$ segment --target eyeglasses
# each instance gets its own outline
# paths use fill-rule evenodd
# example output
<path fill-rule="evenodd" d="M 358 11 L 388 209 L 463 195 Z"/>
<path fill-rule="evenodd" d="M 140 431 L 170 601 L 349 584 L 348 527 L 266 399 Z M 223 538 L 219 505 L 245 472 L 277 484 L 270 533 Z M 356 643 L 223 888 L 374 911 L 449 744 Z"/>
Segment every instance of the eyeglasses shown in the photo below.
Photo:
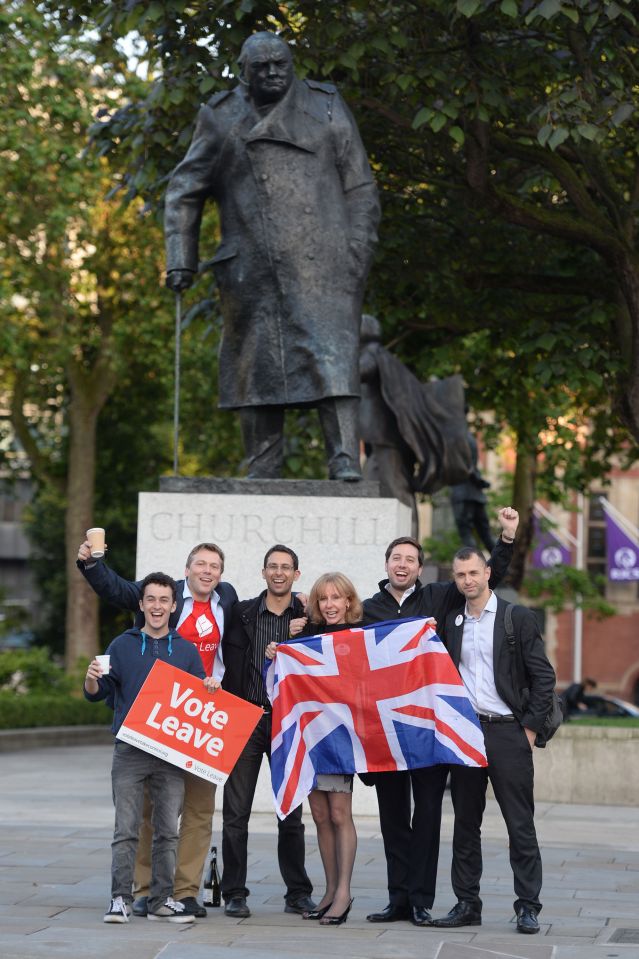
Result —
<path fill-rule="evenodd" d="M 287 573 L 291 573 L 294 569 L 293 565 L 289 564 L 285 564 L 279 565 L 269 563 L 265 568 L 269 573 L 280 572 Z"/>

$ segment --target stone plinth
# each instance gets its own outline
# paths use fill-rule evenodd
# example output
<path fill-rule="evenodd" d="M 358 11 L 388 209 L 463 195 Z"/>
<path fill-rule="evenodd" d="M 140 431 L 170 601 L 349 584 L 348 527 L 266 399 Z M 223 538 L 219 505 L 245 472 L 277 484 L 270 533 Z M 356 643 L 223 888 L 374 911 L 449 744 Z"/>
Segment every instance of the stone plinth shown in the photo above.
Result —
<path fill-rule="evenodd" d="M 350 576 L 362 597 L 372 595 L 384 573 L 384 554 L 387 544 L 398 535 L 410 535 L 411 522 L 410 509 L 393 499 L 379 497 L 377 483 L 350 484 L 325 481 L 272 481 L 187 479 L 178 477 L 163 479 L 159 493 L 139 493 L 137 578 L 151 571 L 161 570 L 177 577 L 183 575 L 186 557 L 192 546 L 200 542 L 215 542 L 227 554 L 224 578 L 235 586 L 241 599 L 254 596 L 264 587 L 261 573 L 265 551 L 276 542 L 288 545 L 299 554 L 301 575 L 296 588 L 307 593 L 316 577 L 325 572 L 339 570 Z"/>
<path fill-rule="evenodd" d="M 359 498 L 380 497 L 379 483 L 370 481 L 354 483 L 320 480 L 289 480 L 281 479 L 263 480 L 243 478 L 193 477 L 167 476 L 160 478 L 160 492 L 227 494 L 270 496 L 316 496 L 346 498 Z"/>

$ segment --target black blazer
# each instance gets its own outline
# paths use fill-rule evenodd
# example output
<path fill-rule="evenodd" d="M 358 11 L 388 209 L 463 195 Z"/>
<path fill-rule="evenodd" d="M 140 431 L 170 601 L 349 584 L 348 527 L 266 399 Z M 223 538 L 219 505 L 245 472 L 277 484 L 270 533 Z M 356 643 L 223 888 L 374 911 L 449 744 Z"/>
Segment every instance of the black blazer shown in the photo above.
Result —
<path fill-rule="evenodd" d="M 522 725 L 537 732 L 541 729 L 552 704 L 552 695 L 556 681 L 555 672 L 545 653 L 544 644 L 534 612 L 520 605 L 513 606 L 513 622 L 515 647 L 512 651 L 505 637 L 504 616 L 507 603 L 498 596 L 493 635 L 493 662 L 495 683 L 498 694 L 507 704 Z M 460 661 L 463 631 L 463 609 L 448 614 L 444 634 L 444 642 L 457 668 Z M 517 661 L 513 667 L 513 657 Z"/>
<path fill-rule="evenodd" d="M 266 596 L 266 589 L 260 595 L 251 599 L 237 602 L 232 609 L 229 620 L 225 622 L 225 628 L 221 643 L 222 653 L 225 669 L 222 685 L 223 689 L 246 700 L 250 686 L 251 676 L 255 669 L 253 661 L 253 648 L 257 619 L 262 599 Z M 294 594 L 293 598 L 294 616 L 299 617 L 304 616 L 304 609 Z"/>

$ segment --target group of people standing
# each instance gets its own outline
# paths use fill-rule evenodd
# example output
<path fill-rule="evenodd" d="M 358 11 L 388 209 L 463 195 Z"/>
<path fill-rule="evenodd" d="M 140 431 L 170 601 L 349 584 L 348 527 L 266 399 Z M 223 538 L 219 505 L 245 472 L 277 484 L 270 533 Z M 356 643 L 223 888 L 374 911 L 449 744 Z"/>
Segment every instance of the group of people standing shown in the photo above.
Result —
<path fill-rule="evenodd" d="M 392 541 L 385 553 L 386 576 L 376 594 L 362 602 L 343 573 L 327 573 L 314 584 L 308 597 L 293 592 L 300 575 L 298 556 L 290 547 L 276 543 L 265 555 L 262 573 L 266 588 L 254 598 L 239 602 L 233 586 L 222 581 L 225 554 L 213 543 L 198 544 L 189 554 L 183 581 L 153 573 L 140 583 L 124 580 L 101 560 L 92 561 L 88 542 L 79 548 L 78 566 L 92 588 L 105 600 L 136 612 L 136 626 L 112 641 L 110 674 L 103 675 L 97 659 L 89 665 L 84 689 L 88 699 L 107 699 L 114 707 L 115 732 L 156 659 L 163 659 L 200 677 L 209 692 L 220 687 L 260 707 L 263 714 L 224 786 L 222 838 L 224 914 L 234 918 L 249 918 L 247 878 L 248 826 L 262 758 L 271 754 L 271 708 L 264 682 L 264 665 L 279 644 L 304 636 L 404 618 L 431 616 L 458 669 L 485 736 L 488 768 L 451 768 L 455 820 L 452 879 L 458 902 L 445 918 L 433 919 L 442 801 L 449 767 L 441 765 L 361 776 L 376 789 L 388 876 L 388 905 L 366 917 L 369 922 L 409 921 L 417 926 L 454 927 L 481 923 L 481 822 L 489 778 L 508 827 L 516 896 L 517 930 L 529 934 L 539 930 L 541 862 L 534 824 L 532 745 L 549 709 L 555 679 L 533 613 L 518 606 L 513 621 L 524 677 L 519 684 L 511 667 L 503 624 L 505 604 L 491 592 L 507 572 L 518 522 L 517 512 L 507 507 L 499 511 L 500 536 L 487 563 L 479 550 L 465 546 L 453 559 L 453 582 L 421 584 L 424 556 L 419 542 L 408 536 Z M 114 834 L 111 903 L 106 922 L 126 922 L 131 914 L 186 923 L 207 916 L 197 897 L 211 837 L 215 785 L 175 768 L 170 775 L 182 779 L 183 799 L 177 784 L 168 797 L 164 784 L 167 762 L 117 740 L 112 771 L 116 821 Z M 326 880 L 323 896 L 316 904 L 305 866 L 305 844 L 301 805 L 278 823 L 278 861 L 285 887 L 285 910 L 328 926 L 344 923 L 353 903 L 350 886 L 357 841 L 352 815 L 352 776 L 319 776 L 309 799 Z M 176 809 L 183 804 L 178 833 Z"/>

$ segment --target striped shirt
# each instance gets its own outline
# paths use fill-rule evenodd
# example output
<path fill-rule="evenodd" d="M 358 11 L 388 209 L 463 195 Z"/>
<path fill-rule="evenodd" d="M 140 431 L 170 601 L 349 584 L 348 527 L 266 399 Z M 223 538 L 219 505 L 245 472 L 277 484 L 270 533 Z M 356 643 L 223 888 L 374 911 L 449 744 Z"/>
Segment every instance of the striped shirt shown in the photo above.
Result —
<path fill-rule="evenodd" d="M 280 614 L 275 614 L 266 607 L 266 594 L 261 601 L 256 622 L 252 648 L 252 668 L 249 679 L 248 688 L 248 699 L 253 703 L 270 710 L 270 705 L 265 689 L 263 677 L 263 670 L 266 658 L 266 648 L 272 642 L 280 643 L 288 640 L 291 619 L 296 615 L 295 601 L 293 595 L 288 607 Z"/>

